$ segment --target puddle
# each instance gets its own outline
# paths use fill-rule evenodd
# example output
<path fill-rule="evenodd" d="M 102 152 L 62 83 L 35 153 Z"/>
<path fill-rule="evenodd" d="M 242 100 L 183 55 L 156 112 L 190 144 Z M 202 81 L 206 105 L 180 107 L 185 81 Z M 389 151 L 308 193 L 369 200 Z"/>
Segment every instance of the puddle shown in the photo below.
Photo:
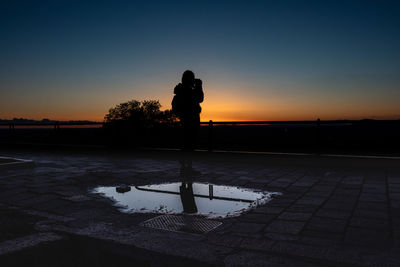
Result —
<path fill-rule="evenodd" d="M 154 185 L 136 186 L 98 187 L 93 190 L 94 193 L 99 193 L 114 200 L 122 212 L 131 213 L 149 213 L 172 214 L 180 214 L 180 213 L 201 215 L 210 218 L 221 218 L 231 216 L 237 216 L 245 211 L 268 202 L 272 196 L 281 193 L 261 191 L 252 189 L 230 186 L 225 186 L 201 183 L 187 183 L 175 182 L 177 183 L 158 184 Z"/>

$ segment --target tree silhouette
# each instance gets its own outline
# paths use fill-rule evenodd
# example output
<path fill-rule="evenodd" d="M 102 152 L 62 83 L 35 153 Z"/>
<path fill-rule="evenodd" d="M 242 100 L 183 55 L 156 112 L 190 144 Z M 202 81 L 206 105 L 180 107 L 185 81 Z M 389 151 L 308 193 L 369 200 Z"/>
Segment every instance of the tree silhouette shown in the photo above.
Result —
<path fill-rule="evenodd" d="M 134 100 L 130 100 L 130 101 L 119 104 L 109 110 L 108 114 L 105 115 L 104 120 L 104 124 L 106 128 L 110 128 L 118 131 L 135 132 L 142 131 L 146 129 L 157 129 L 176 125 L 177 119 L 171 110 L 160 111 L 161 105 L 158 100 L 146 100 L 142 101 Z"/>

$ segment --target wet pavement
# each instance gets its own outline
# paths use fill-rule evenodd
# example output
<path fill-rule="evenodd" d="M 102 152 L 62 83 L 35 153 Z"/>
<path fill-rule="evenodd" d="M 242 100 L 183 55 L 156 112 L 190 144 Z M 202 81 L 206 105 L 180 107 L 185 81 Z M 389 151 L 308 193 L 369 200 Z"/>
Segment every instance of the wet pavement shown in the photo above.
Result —
<path fill-rule="evenodd" d="M 196 153 L 191 162 L 193 184 L 228 186 L 259 190 L 263 192 L 281 192 L 269 201 L 246 211 L 239 216 L 214 219 L 223 223 L 205 234 L 174 232 L 145 227 L 143 223 L 160 215 L 156 213 L 123 213 L 112 199 L 94 192 L 95 188 L 117 187 L 123 185 L 132 185 L 144 188 L 149 185 L 171 183 L 177 186 L 182 183 L 182 158 L 188 158 L 176 152 L 143 153 L 69 152 L 40 151 L 36 152 L 16 151 L 2 151 L 0 155 L 35 160 L 35 168 L 0 170 L 0 208 L 1 212 L 0 229 L 0 262 L 5 259 L 10 263 L 27 250 L 37 247 L 50 250 L 69 240 L 84 239 L 88 246 L 99 246 L 104 243 L 103 250 L 115 255 L 123 251 L 145 265 L 163 265 L 169 261 L 154 262 L 155 256 L 162 259 L 175 259 L 179 263 L 222 265 L 229 266 L 277 266 L 281 265 L 304 266 L 350 265 L 373 266 L 400 266 L 400 173 L 398 160 L 388 160 L 375 165 L 378 160 L 359 159 L 341 164 L 339 159 L 305 159 L 301 156 L 260 156 Z"/>

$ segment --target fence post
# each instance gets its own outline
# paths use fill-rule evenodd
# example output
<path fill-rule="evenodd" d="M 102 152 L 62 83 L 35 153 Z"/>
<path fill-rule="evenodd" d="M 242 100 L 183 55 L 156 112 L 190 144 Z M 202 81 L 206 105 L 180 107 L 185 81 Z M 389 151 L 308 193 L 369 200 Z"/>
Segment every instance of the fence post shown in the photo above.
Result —
<path fill-rule="evenodd" d="M 320 118 L 318 118 L 316 122 L 317 129 L 316 130 L 316 142 L 317 150 L 317 154 L 320 154 L 321 143 L 320 136 L 320 129 L 321 131 L 320 124 Z"/>
<path fill-rule="evenodd" d="M 10 133 L 14 133 L 15 131 L 15 127 L 14 123 L 10 123 L 9 126 L 9 131 Z"/>
<path fill-rule="evenodd" d="M 210 152 L 212 151 L 213 143 L 213 122 L 211 119 L 209 122 L 209 128 L 208 143 L 208 151 Z"/>
<path fill-rule="evenodd" d="M 54 127 L 55 132 L 58 132 L 60 128 L 59 122 L 57 122 L 59 121 L 55 122 Z"/>

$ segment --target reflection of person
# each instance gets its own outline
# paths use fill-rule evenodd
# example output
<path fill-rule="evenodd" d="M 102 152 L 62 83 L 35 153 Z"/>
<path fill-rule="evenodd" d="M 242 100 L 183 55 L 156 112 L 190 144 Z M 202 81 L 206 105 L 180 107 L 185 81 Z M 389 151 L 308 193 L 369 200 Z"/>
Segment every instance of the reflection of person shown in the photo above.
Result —
<path fill-rule="evenodd" d="M 174 90 L 175 95 L 172 102 L 172 107 L 173 111 L 179 118 L 182 124 L 184 137 L 184 149 L 193 151 L 197 136 L 200 126 L 200 118 L 201 108 L 200 103 L 202 103 L 204 99 L 204 94 L 202 88 L 202 81 L 199 79 L 195 79 L 195 76 L 193 72 L 187 69 L 182 76 L 182 82 L 177 85 Z"/>
<path fill-rule="evenodd" d="M 180 160 L 181 167 L 180 170 L 180 174 L 182 181 L 182 183 L 179 189 L 180 189 L 180 195 L 184 213 L 197 213 L 197 208 L 193 191 L 193 182 L 192 177 L 196 175 L 199 175 L 201 173 L 199 171 L 195 171 L 192 167 L 192 161 L 189 155 L 189 158 L 185 158 Z"/>
<path fill-rule="evenodd" d="M 189 183 L 183 182 L 182 181 L 182 185 L 180 187 L 180 195 L 182 203 L 184 213 L 196 213 L 197 211 L 197 207 L 195 201 L 192 184 L 192 182 L 187 182 Z"/>

